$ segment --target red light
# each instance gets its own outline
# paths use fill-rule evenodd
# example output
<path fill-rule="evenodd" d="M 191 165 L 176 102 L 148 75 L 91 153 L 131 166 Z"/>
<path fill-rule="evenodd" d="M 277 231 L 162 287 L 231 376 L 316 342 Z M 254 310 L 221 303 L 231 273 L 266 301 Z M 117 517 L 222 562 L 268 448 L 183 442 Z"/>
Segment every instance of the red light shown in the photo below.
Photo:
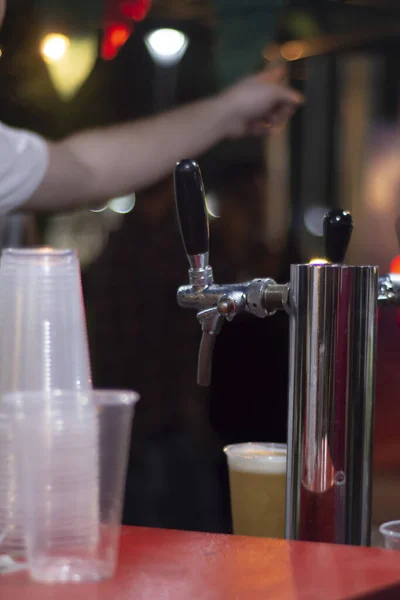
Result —
<path fill-rule="evenodd" d="M 151 0 L 127 0 L 121 4 L 120 9 L 123 15 L 137 22 L 144 20 L 148 13 L 150 9 L 151 5 Z"/>
<path fill-rule="evenodd" d="M 390 273 L 400 274 L 400 255 L 397 255 L 392 261 L 390 267 Z M 400 310 L 396 310 L 396 316 L 397 324 L 400 328 Z"/>
<path fill-rule="evenodd" d="M 116 23 L 109 26 L 105 29 L 101 47 L 101 57 L 105 60 L 112 60 L 117 54 L 119 50 L 127 41 L 133 29 L 124 23 Z"/>
<path fill-rule="evenodd" d="M 114 59 L 118 52 L 118 49 L 107 40 L 103 40 L 101 47 L 101 58 L 104 60 L 110 60 Z"/>
<path fill-rule="evenodd" d="M 400 274 L 400 255 L 398 255 L 392 260 L 390 268 L 390 272 Z"/>
<path fill-rule="evenodd" d="M 118 48 L 124 45 L 129 37 L 130 33 L 126 26 L 120 25 L 122 26 L 117 26 L 111 29 L 109 33 L 109 39 L 112 45 Z"/>

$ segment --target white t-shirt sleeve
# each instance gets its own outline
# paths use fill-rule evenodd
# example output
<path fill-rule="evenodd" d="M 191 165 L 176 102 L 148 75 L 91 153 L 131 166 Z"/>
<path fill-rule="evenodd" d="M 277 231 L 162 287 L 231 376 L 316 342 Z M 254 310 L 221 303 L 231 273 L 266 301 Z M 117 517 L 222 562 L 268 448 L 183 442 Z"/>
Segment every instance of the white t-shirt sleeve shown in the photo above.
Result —
<path fill-rule="evenodd" d="M 23 130 L 11 128 L 0 122 L 0 215 L 18 209 L 37 190 L 43 180 L 49 164 L 49 154 L 47 142 L 39 135 Z"/>

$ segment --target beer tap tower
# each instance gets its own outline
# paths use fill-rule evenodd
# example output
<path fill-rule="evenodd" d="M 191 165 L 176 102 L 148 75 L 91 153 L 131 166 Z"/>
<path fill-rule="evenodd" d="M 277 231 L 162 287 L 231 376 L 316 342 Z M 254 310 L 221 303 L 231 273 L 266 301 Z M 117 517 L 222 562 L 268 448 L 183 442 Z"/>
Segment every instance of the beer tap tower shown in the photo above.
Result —
<path fill-rule="evenodd" d="M 287 489 L 285 534 L 287 539 L 366 545 L 370 544 L 373 432 L 376 358 L 376 323 L 377 305 L 400 304 L 400 275 L 390 274 L 379 278 L 376 266 L 356 266 L 343 264 L 353 225 L 351 215 L 343 210 L 333 210 L 324 217 L 325 263 L 291 265 L 290 283 L 280 284 L 268 277 L 237 284 L 215 284 L 209 260 L 209 230 L 203 183 L 198 165 L 193 160 L 182 160 L 175 168 L 175 195 L 182 237 L 189 262 L 189 284 L 178 289 L 177 299 L 181 307 L 195 309 L 202 331 L 198 365 L 198 384 L 205 386 L 210 384 L 213 346 L 225 320 L 230 321 L 244 311 L 262 319 L 271 316 L 278 310 L 285 310 L 290 318 Z M 265 344 L 274 342 L 266 339 Z"/>

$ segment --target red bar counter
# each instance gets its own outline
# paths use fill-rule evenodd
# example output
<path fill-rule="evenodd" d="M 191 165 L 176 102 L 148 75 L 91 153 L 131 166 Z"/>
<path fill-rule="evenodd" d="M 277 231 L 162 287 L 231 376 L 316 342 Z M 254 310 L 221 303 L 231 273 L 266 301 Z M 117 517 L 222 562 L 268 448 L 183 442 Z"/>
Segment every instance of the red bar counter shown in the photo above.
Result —
<path fill-rule="evenodd" d="M 0 576 L 0 600 L 249 600 L 336 600 L 362 598 L 400 599 L 400 552 L 383 550 L 298 542 L 143 528 L 126 528 L 122 529 L 119 566 L 115 578 L 96 584 L 64 584 L 52 585 L 31 583 L 26 572 Z"/>

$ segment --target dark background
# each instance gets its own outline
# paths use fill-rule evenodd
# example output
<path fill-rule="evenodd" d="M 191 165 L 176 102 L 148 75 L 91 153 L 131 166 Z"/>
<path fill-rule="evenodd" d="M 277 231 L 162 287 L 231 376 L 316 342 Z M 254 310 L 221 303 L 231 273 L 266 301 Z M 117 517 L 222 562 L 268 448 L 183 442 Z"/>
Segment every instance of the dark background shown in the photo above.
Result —
<path fill-rule="evenodd" d="M 394 131 L 398 113 L 400 11 L 397 2 L 285 2 L 277 0 L 154 1 L 147 19 L 136 25 L 130 38 L 111 62 L 98 59 L 93 71 L 73 99 L 64 103 L 56 93 L 38 49 L 44 34 L 56 31 L 70 35 L 95 30 L 100 44 L 104 25 L 104 8 L 100 2 L 10 0 L 6 21 L 0 36 L 0 115 L 7 124 L 32 129 L 53 140 L 80 129 L 134 119 L 215 93 L 241 76 L 266 66 L 266 54 L 292 40 L 312 40 L 312 54 L 288 63 L 292 84 L 306 92 L 308 102 L 276 145 L 256 138 L 223 143 L 199 159 L 208 192 L 217 197 L 219 218 L 211 219 L 211 261 L 217 282 L 232 282 L 259 276 L 271 276 L 282 282 L 288 280 L 290 264 L 322 253 L 321 239 L 305 225 L 308 208 L 342 206 L 362 215 L 366 212 L 360 185 L 361 162 L 343 161 L 343 156 L 355 157 L 352 144 L 366 154 L 374 128 L 386 123 Z M 82 262 L 94 382 L 97 387 L 135 388 L 142 396 L 134 422 L 124 518 L 126 523 L 214 531 L 230 531 L 229 497 L 223 449 L 224 444 L 240 441 L 286 441 L 288 322 L 285 314 L 261 321 L 246 318 L 224 326 L 216 345 L 211 389 L 203 390 L 194 383 L 200 331 L 194 316 L 176 305 L 176 287 L 187 282 L 187 265 L 177 227 L 171 178 L 167 179 L 138 194 L 133 211 L 110 222 L 111 213 L 77 213 L 60 221 L 73 246 L 85 246 L 86 232 L 101 236 L 100 251 Z M 176 71 L 155 66 L 146 49 L 143 38 L 149 30 L 165 26 L 178 28 L 187 34 L 191 43 Z M 349 255 L 357 262 L 369 254 L 367 233 L 363 228 Z M 37 241 L 45 241 L 55 224 L 54 218 L 37 218 Z M 273 230 L 278 207 L 285 225 L 277 243 L 265 233 Z M 382 468 L 397 473 L 392 451 L 380 452 Z M 394 243 L 377 257 L 386 271 L 396 250 Z M 378 431 L 387 431 L 384 418 L 395 401 L 392 396 L 378 415 Z M 395 316 L 389 314 L 381 339 L 389 338 Z M 382 395 L 389 399 L 387 368 L 382 380 Z M 160 82 L 171 92 L 160 97 Z M 367 105 L 371 108 L 360 118 L 360 107 Z M 393 340 L 383 348 L 397 348 Z M 386 353 L 381 365 L 389 363 Z"/>

